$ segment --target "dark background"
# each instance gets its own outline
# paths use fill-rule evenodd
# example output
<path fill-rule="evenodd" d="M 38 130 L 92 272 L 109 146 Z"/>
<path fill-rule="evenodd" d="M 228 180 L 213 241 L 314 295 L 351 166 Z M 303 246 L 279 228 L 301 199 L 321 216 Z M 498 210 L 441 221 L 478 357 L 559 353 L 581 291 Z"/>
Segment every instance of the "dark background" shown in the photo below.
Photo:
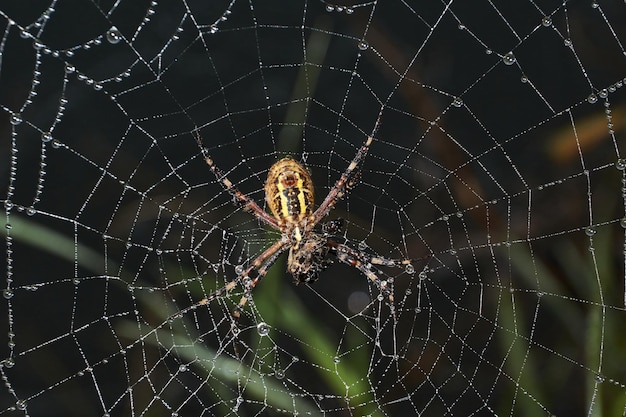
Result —
<path fill-rule="evenodd" d="M 354 6 L 352 14 L 322 2 L 78 2 L 14 2 L 0 6 L 2 30 L 0 81 L 0 172 L 7 229 L 0 266 L 6 277 L 2 318 L 0 414 L 63 415 L 311 415 L 624 415 L 624 376 L 623 169 L 618 169 L 624 130 L 624 3 L 544 0 L 541 4 L 518 0 L 495 5 L 489 2 L 383 2 Z M 262 204 L 266 172 L 275 161 L 289 154 L 304 162 L 312 174 L 319 204 L 380 118 L 381 122 L 357 186 L 330 216 L 347 218 L 346 242 L 356 247 L 364 240 L 370 252 L 395 258 L 411 257 L 420 276 L 389 267 L 379 274 L 393 279 L 398 321 L 358 271 L 336 263 L 313 286 L 293 286 L 281 258 L 257 289 L 239 325 L 238 340 L 231 339 L 231 312 L 242 292 L 168 320 L 170 316 L 235 278 L 234 267 L 251 261 L 278 237 L 236 206 L 209 171 L 193 133 L 197 128 L 207 151 L 239 189 Z M 368 308 L 350 306 L 351 296 L 373 301 Z M 259 337 L 257 324 L 268 323 L 271 337 Z M 509 51 L 515 55 L 511 66 L 502 60 Z"/>

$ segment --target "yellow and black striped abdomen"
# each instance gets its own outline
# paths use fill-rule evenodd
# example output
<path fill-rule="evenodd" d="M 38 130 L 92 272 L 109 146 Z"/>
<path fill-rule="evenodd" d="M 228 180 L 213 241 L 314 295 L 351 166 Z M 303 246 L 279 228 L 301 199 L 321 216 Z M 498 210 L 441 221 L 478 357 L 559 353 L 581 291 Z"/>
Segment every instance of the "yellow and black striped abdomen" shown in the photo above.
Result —
<path fill-rule="evenodd" d="M 314 202 L 314 197 L 313 186 L 310 175 L 304 167 L 296 161 L 290 158 L 285 158 L 278 161 L 270 168 L 265 186 L 265 190 L 266 200 L 271 212 L 280 223 L 296 223 L 312 214 Z"/>

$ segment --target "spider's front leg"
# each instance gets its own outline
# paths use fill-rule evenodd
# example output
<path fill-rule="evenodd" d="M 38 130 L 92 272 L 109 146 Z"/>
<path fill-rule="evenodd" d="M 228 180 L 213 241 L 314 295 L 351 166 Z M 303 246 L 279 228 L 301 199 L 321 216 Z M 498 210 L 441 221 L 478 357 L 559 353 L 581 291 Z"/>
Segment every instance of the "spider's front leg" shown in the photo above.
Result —
<path fill-rule="evenodd" d="M 281 239 L 268 248 L 251 263 L 246 269 L 239 273 L 237 277 L 222 287 L 211 293 L 204 298 L 192 305 L 179 311 L 170 317 L 170 320 L 181 317 L 188 312 L 196 309 L 201 306 L 208 305 L 210 302 L 227 294 L 239 284 L 243 289 L 244 293 L 232 314 L 235 321 L 236 322 L 240 316 L 243 308 L 247 302 L 253 289 L 262 279 L 266 275 L 268 270 L 278 257 L 285 249 L 285 244 Z M 256 275 L 252 278 L 252 274 L 256 269 Z"/>
<path fill-rule="evenodd" d="M 339 218 L 331 220 L 321 225 L 322 232 L 324 237 L 330 237 L 338 234 L 344 228 L 345 224 L 345 220 L 342 218 Z"/>
<path fill-rule="evenodd" d="M 266 250 L 258 257 L 253 261 L 251 265 L 240 273 L 238 277 L 244 293 L 237 304 L 232 313 L 233 320 L 231 324 L 231 332 L 234 339 L 237 339 L 238 329 L 238 322 L 245 306 L 251 297 L 251 292 L 267 273 L 270 267 L 274 264 L 278 257 L 284 250 L 285 243 L 281 240 Z M 233 346 L 237 357 L 239 357 L 239 352 L 237 346 L 237 342 L 233 339 Z M 256 274 L 253 278 L 252 273 L 256 270 Z"/>
<path fill-rule="evenodd" d="M 240 274 L 240 278 L 242 281 L 242 286 L 244 290 L 244 294 L 233 312 L 233 318 L 237 321 L 241 315 L 244 307 L 250 297 L 251 292 L 267 273 L 269 269 L 275 262 L 279 256 L 285 249 L 283 241 L 282 240 L 277 242 L 269 248 L 262 254 L 254 260 L 250 266 Z M 256 270 L 256 274 L 253 278 L 251 274 Z"/>
<path fill-rule="evenodd" d="M 357 269 L 376 285 L 382 293 L 388 297 L 389 302 L 393 307 L 394 301 L 393 293 L 388 281 L 380 278 L 377 273 L 372 270 L 372 265 L 377 265 L 393 267 L 400 267 L 404 266 L 407 270 L 412 269 L 412 261 L 408 259 L 399 260 L 377 256 L 371 256 L 363 252 L 354 249 L 347 245 L 338 243 L 329 238 L 327 245 L 332 251 L 338 260 Z"/>

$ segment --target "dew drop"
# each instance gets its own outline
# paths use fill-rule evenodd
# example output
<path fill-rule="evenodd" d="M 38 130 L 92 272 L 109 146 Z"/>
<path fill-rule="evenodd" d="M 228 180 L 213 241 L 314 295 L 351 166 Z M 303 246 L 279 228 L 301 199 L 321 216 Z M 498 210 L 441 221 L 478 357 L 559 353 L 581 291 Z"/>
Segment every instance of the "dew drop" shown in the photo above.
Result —
<path fill-rule="evenodd" d="M 19 410 L 26 410 L 26 402 L 24 400 L 20 400 L 16 402 L 16 408 Z"/>
<path fill-rule="evenodd" d="M 123 37 L 121 33 L 117 28 L 116 26 L 112 26 L 106 33 L 106 37 L 109 43 L 113 44 L 117 44 L 121 41 Z"/>
<path fill-rule="evenodd" d="M 367 50 L 369 48 L 369 44 L 365 41 L 360 41 L 358 44 L 358 48 L 363 51 L 363 50 Z"/>
<path fill-rule="evenodd" d="M 413 265 L 411 264 L 407 264 L 405 268 L 405 272 L 408 274 L 413 274 L 415 273 L 415 269 Z"/>
<path fill-rule="evenodd" d="M 265 322 L 261 322 L 257 324 L 257 331 L 260 336 L 266 336 L 268 335 L 270 331 L 270 327 Z"/>
<path fill-rule="evenodd" d="M 552 20 L 550 16 L 546 16 L 542 18 L 542 22 L 541 22 L 544 27 L 550 27 L 552 24 Z"/>
<path fill-rule="evenodd" d="M 463 100 L 461 98 L 457 97 L 455 97 L 452 103 L 453 106 L 459 108 L 463 106 Z"/>
<path fill-rule="evenodd" d="M 211 25 L 209 29 L 209 33 L 214 34 L 218 32 L 218 27 L 215 25 Z"/>
<path fill-rule="evenodd" d="M 19 125 L 23 120 L 20 113 L 13 113 L 10 119 L 10 123 L 13 125 Z"/>
<path fill-rule="evenodd" d="M 68 63 L 65 67 L 65 72 L 68 74 L 73 73 L 77 70 L 76 69 L 73 65 L 69 64 Z"/>
<path fill-rule="evenodd" d="M 285 376 L 285 374 L 283 370 L 278 369 L 278 370 L 275 371 L 275 375 L 277 379 L 283 379 Z"/>
<path fill-rule="evenodd" d="M 596 229 L 590 226 L 585 228 L 585 234 L 590 237 L 596 234 L 597 233 Z"/>
<path fill-rule="evenodd" d="M 181 364 L 179 367 L 179 372 L 186 372 L 188 370 L 188 366 L 185 364 Z"/>
<path fill-rule="evenodd" d="M 235 272 L 237 275 L 241 275 L 244 271 L 244 267 L 241 265 L 237 265 L 235 268 Z"/>
<path fill-rule="evenodd" d="M 621 227 L 626 229 L 626 217 L 624 217 L 620 219 L 620 225 Z"/>
<path fill-rule="evenodd" d="M 370 299 L 368 294 L 362 291 L 353 291 L 349 296 L 347 300 L 347 305 L 349 310 L 353 313 L 358 313 L 363 311 L 367 307 L 370 302 Z"/>
<path fill-rule="evenodd" d="M 1 363 L 4 367 L 8 368 L 12 368 L 15 364 L 14 360 L 11 358 L 5 358 Z"/>
<path fill-rule="evenodd" d="M 333 359 L 333 363 L 337 364 L 340 363 L 340 358 L 336 356 Z"/>
<path fill-rule="evenodd" d="M 3 290 L 3 297 L 6 299 L 11 299 L 14 295 L 13 290 L 9 288 L 7 288 Z"/>
<path fill-rule="evenodd" d="M 598 97 L 596 95 L 592 93 L 587 97 L 587 101 L 591 104 L 593 104 L 597 102 L 598 101 Z"/>
<path fill-rule="evenodd" d="M 366 249 L 367 247 L 367 245 L 365 241 L 360 241 L 358 244 L 358 249 L 362 251 Z"/>
<path fill-rule="evenodd" d="M 45 142 L 49 142 L 53 140 L 53 137 L 51 133 L 49 132 L 44 132 L 41 137 L 42 141 Z"/>
<path fill-rule="evenodd" d="M 516 59 L 513 53 L 512 52 L 508 52 L 510 53 L 505 54 L 502 59 L 505 65 L 513 65 L 516 61 Z"/>
<path fill-rule="evenodd" d="M 616 169 L 622 171 L 626 169 L 626 159 L 619 158 L 615 164 Z"/>
<path fill-rule="evenodd" d="M 333 5 L 328 4 L 327 6 L 326 4 L 326 8 L 325 8 L 327 12 L 333 12 L 335 9 Z"/>

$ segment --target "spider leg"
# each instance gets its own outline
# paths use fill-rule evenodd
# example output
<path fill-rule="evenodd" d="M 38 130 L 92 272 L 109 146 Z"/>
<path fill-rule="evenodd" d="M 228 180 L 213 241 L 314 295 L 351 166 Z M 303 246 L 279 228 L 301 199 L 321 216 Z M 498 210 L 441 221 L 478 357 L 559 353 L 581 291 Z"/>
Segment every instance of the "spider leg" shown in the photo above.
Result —
<path fill-rule="evenodd" d="M 404 266 L 412 264 L 412 260 L 408 259 L 394 259 L 377 256 L 369 258 L 369 261 L 373 264 L 385 266 L 397 267 Z"/>
<path fill-rule="evenodd" d="M 313 224 L 317 224 L 320 220 L 326 216 L 334 206 L 337 200 L 343 197 L 345 193 L 355 185 L 359 175 L 358 166 L 366 155 L 373 140 L 373 136 L 380 124 L 380 116 L 374 127 L 372 135 L 368 136 L 364 143 L 358 151 L 353 159 L 341 176 L 337 181 L 324 200 L 316 210 L 313 215 Z"/>
<path fill-rule="evenodd" d="M 245 293 L 242 297 L 233 313 L 235 320 L 239 318 L 241 310 L 245 305 L 249 297 L 249 293 L 263 277 L 267 273 L 267 269 L 275 262 L 278 257 L 285 249 L 285 243 L 281 240 L 275 243 L 258 256 L 239 276 L 222 287 L 211 293 L 204 298 L 192 305 L 179 311 L 170 317 L 170 319 L 181 317 L 188 312 L 196 309 L 201 306 L 209 304 L 212 301 L 225 295 L 239 284 L 244 288 Z M 255 268 L 257 271 L 257 276 L 250 280 L 250 275 Z"/>
<path fill-rule="evenodd" d="M 279 249 L 275 250 L 272 254 L 261 261 L 260 266 L 255 266 L 254 264 L 260 257 L 255 260 L 252 265 L 245 270 L 241 275 L 243 279 L 244 290 L 245 292 L 233 312 L 233 317 L 237 320 L 240 316 L 242 311 L 250 296 L 251 292 L 267 273 L 270 267 L 275 263 L 277 259 L 283 252 L 285 248 L 279 246 Z M 250 275 L 256 269 L 256 276 L 252 279 Z M 273 245 L 282 244 L 280 241 Z"/>
<path fill-rule="evenodd" d="M 202 151 L 205 161 L 218 181 L 227 192 L 233 196 L 234 200 L 240 203 L 243 208 L 265 223 L 269 225 L 275 229 L 280 230 L 278 222 L 274 217 L 258 206 L 258 204 L 236 188 L 232 182 L 227 178 L 225 173 L 217 166 L 215 165 L 213 160 L 207 153 L 202 143 L 202 139 L 198 130 L 194 132 L 196 140 Z"/>
<path fill-rule="evenodd" d="M 283 251 L 283 243 L 278 241 L 259 256 L 253 262 L 248 268 L 241 273 L 242 285 L 244 289 L 244 293 L 232 313 L 233 321 L 231 325 L 231 333 L 233 336 L 233 346 L 236 356 L 240 357 L 236 339 L 238 334 L 237 325 L 243 309 L 251 296 L 250 293 L 260 281 L 267 273 L 268 269 L 272 266 L 278 257 Z M 250 278 L 251 274 L 255 269 L 257 274 L 254 278 Z"/>
<path fill-rule="evenodd" d="M 394 303 L 394 298 L 387 281 L 380 278 L 372 269 L 372 265 L 378 265 L 394 267 L 406 266 L 411 264 L 411 260 L 401 260 L 386 258 L 378 256 L 372 257 L 367 254 L 363 253 L 343 244 L 341 244 L 332 240 L 328 240 L 327 245 L 333 250 L 340 261 L 357 269 L 369 279 L 376 284 L 383 294 L 387 296 L 391 305 Z"/>

